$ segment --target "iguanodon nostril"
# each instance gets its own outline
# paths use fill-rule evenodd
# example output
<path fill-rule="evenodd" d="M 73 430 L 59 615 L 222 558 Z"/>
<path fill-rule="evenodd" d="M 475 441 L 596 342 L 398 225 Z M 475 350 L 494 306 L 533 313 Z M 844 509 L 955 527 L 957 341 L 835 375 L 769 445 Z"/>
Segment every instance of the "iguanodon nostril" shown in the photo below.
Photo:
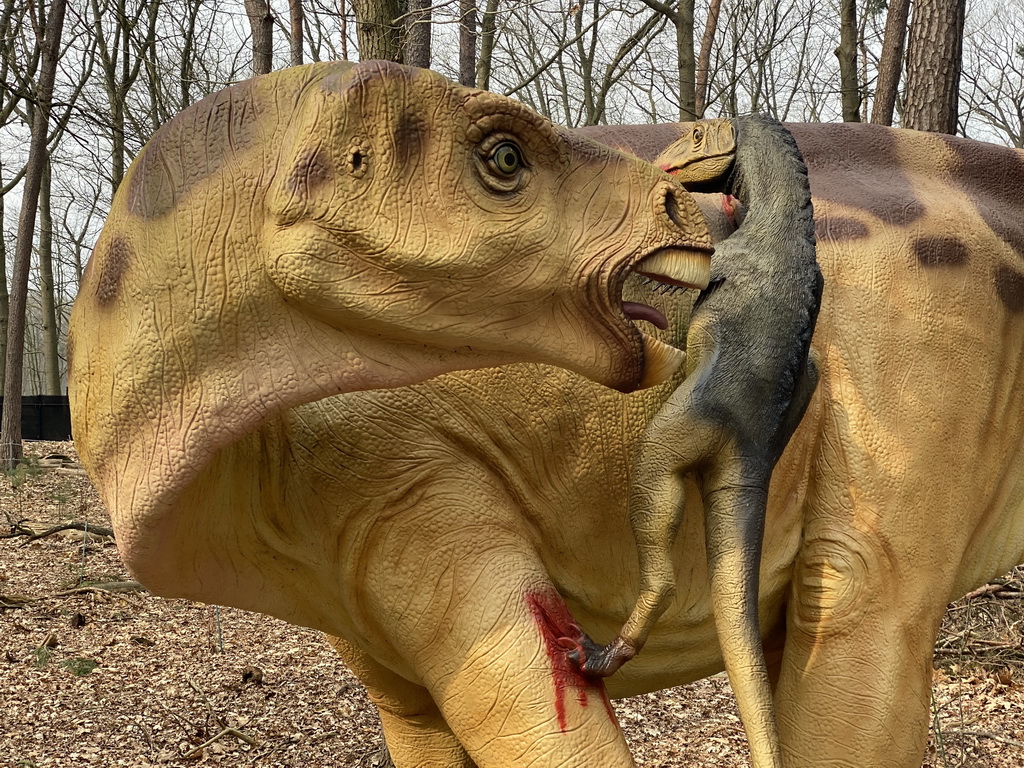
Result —
<path fill-rule="evenodd" d="M 677 195 L 676 189 L 670 185 L 664 186 L 664 208 L 669 218 L 677 227 L 684 228 L 686 225 Z"/>

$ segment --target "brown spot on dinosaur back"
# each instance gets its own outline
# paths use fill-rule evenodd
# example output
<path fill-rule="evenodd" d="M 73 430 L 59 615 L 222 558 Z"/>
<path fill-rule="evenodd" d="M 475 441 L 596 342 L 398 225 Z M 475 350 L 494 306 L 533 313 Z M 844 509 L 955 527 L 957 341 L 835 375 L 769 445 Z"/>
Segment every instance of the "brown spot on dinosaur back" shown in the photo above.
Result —
<path fill-rule="evenodd" d="M 828 240 L 837 242 L 861 239 L 867 237 L 869 233 L 868 227 L 864 222 L 848 217 L 840 217 L 823 216 L 815 218 L 815 235 L 818 240 Z"/>
<path fill-rule="evenodd" d="M 885 127 L 860 123 L 853 125 L 815 125 L 785 124 L 794 136 L 811 173 L 812 192 L 816 197 L 860 209 L 893 226 L 905 227 L 921 218 L 926 210 L 917 196 L 910 177 L 902 170 L 903 165 L 897 151 L 899 133 Z M 871 163 L 865 163 L 863 158 L 870 158 Z"/>
<path fill-rule="evenodd" d="M 200 182 L 216 172 L 231 155 L 253 148 L 259 139 L 257 123 L 261 111 L 255 97 L 253 84 L 249 81 L 237 84 L 203 99 L 188 107 L 160 128 L 135 160 L 128 179 L 127 206 L 130 213 L 145 219 L 157 218 L 166 214 Z"/>
<path fill-rule="evenodd" d="M 1008 311 L 1015 314 L 1024 311 L 1024 274 L 1006 265 L 999 265 L 994 272 L 994 279 L 996 291 L 999 298 Z"/>
<path fill-rule="evenodd" d="M 963 186 L 979 214 L 997 236 L 1020 254 L 1024 255 L 1024 221 L 1007 213 L 1018 210 L 1020 202 L 1020 192 L 1024 187 L 1024 153 L 1008 148 L 951 136 L 942 136 L 954 159 L 951 171 L 955 181 Z"/>
<path fill-rule="evenodd" d="M 956 236 L 925 236 L 917 239 L 913 245 L 914 254 L 920 264 L 927 267 L 938 266 L 955 266 L 964 264 L 968 261 L 969 251 L 965 243 Z"/>
<path fill-rule="evenodd" d="M 100 306 L 107 306 L 116 298 L 125 272 L 129 267 L 133 256 L 131 246 L 120 236 L 113 236 L 105 252 L 101 257 L 100 272 L 96 289 L 96 297 Z"/>

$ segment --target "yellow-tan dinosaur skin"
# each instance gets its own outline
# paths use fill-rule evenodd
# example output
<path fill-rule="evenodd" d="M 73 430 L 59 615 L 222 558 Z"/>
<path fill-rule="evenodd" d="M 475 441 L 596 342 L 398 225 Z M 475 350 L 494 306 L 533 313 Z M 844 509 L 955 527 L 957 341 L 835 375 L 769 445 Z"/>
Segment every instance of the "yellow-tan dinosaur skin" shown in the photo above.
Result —
<path fill-rule="evenodd" d="M 449 371 L 524 361 L 555 363 L 624 391 L 666 380 L 684 356 L 633 325 L 646 310 L 622 303 L 621 288 L 630 270 L 642 260 L 646 273 L 706 285 L 712 241 L 694 200 L 649 164 L 571 134 L 510 99 L 454 85 L 436 74 L 382 62 L 299 66 L 233 86 L 194 105 L 162 127 L 136 159 L 120 187 L 82 283 L 68 333 L 73 431 L 83 461 L 111 514 L 122 555 L 135 575 L 155 591 L 203 594 L 208 585 L 235 578 L 227 564 L 211 565 L 184 543 L 195 538 L 206 517 L 215 528 L 221 511 L 202 502 L 188 507 L 181 495 L 219 453 L 292 406 L 345 392 L 403 386 Z"/>
<path fill-rule="evenodd" d="M 450 374 L 408 388 L 337 396 L 281 411 L 213 455 L 180 495 L 181 510 L 164 544 L 195 569 L 160 591 L 262 611 L 331 633 L 380 709 L 388 743 L 397 766 L 558 766 L 619 768 L 633 764 L 621 735 L 602 703 L 600 686 L 572 677 L 558 652 L 572 636 L 571 618 L 599 643 L 612 639 L 634 606 L 639 581 L 628 513 L 628 473 L 637 440 L 673 384 L 627 396 L 560 369 L 529 364 Z M 1019 198 L 1024 179 L 1024 153 L 965 140 L 861 125 L 790 125 L 809 167 L 825 291 L 814 340 L 822 377 L 804 419 L 773 474 L 761 577 L 761 612 L 787 768 L 917 768 L 926 737 L 933 643 L 947 602 L 1024 559 L 1024 403 L 1018 379 L 1024 367 L 1024 247 Z M 637 694 L 700 678 L 722 670 L 708 591 L 702 512 L 691 483 L 676 549 L 678 592 L 639 656 L 605 681 L 612 697 Z M 686 128 L 668 125 L 591 131 L 588 135 L 652 160 Z M 667 337 L 683 338 L 690 295 L 651 298 L 671 316 Z M 719 198 L 702 207 L 718 237 L 727 227 Z M 110 334 L 110 326 L 76 331 L 76 366 L 87 333 Z M 157 388 L 152 407 L 166 407 L 168 390 Z"/>

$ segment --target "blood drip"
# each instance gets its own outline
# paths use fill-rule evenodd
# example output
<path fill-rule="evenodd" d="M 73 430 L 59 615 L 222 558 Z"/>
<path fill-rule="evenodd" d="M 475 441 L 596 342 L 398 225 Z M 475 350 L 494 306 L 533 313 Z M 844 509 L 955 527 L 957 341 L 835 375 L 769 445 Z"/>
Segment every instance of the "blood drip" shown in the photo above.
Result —
<path fill-rule="evenodd" d="M 589 706 L 588 692 L 596 694 L 603 703 L 612 723 L 617 723 L 602 681 L 598 678 L 590 678 L 579 671 L 585 660 L 585 650 L 582 645 L 584 634 L 572 617 L 563 599 L 554 591 L 528 592 L 525 597 L 527 606 L 540 631 L 551 666 L 555 692 L 555 707 L 560 730 L 564 732 L 567 727 L 565 697 L 574 691 L 577 702 L 583 707 Z M 579 663 L 574 662 L 568 655 L 574 651 L 579 655 Z"/>

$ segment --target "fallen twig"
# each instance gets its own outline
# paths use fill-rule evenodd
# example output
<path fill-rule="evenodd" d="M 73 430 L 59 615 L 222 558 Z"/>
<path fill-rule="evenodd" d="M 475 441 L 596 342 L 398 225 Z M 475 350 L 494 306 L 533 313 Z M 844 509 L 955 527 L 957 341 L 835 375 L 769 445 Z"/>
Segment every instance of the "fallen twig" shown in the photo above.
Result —
<path fill-rule="evenodd" d="M 37 596 L 13 595 L 6 595 L 0 594 L 0 609 L 9 608 L 22 608 L 25 604 L 58 597 L 65 597 L 79 594 L 100 593 L 133 593 L 146 591 L 145 587 L 136 581 L 120 581 L 93 584 L 81 586 L 46 595 Z"/>
<path fill-rule="evenodd" d="M 35 535 L 35 531 L 22 524 L 23 521 L 18 521 L 20 522 L 11 524 L 10 529 L 11 527 L 10 533 L 0 534 L 0 539 L 4 539 L 15 538 L 25 536 L 31 536 Z"/>
<path fill-rule="evenodd" d="M 966 594 L 963 599 L 968 600 L 992 594 L 1003 589 L 1005 585 L 1000 583 L 988 583 Z"/>
<path fill-rule="evenodd" d="M 24 544 L 41 539 L 65 530 L 78 530 L 90 534 L 112 538 L 114 538 L 114 533 L 111 529 L 94 525 L 80 521 L 74 521 L 53 527 L 43 532 L 29 536 Z"/>
<path fill-rule="evenodd" d="M 944 729 L 945 735 L 956 735 L 989 739 L 1001 743 L 1016 747 L 1024 748 L 1024 742 L 1008 738 L 996 733 L 988 731 L 962 730 L 950 730 Z"/>
<path fill-rule="evenodd" d="M 182 759 L 191 759 L 200 755 L 205 748 L 227 735 L 233 736 L 241 740 L 254 747 L 260 747 L 259 743 L 251 737 L 233 728 L 228 727 L 219 732 L 219 733 L 202 744 L 196 747 L 184 755 Z"/>
<path fill-rule="evenodd" d="M 45 597 L 61 597 L 86 593 L 132 593 L 146 591 L 145 587 L 137 581 L 120 581 L 116 582 L 108 582 L 85 585 L 73 588 L 35 599 L 45 599 Z"/>
<path fill-rule="evenodd" d="M 25 604 L 32 602 L 34 598 L 22 595 L 6 595 L 0 594 L 0 609 L 18 609 L 23 608 Z"/>
<path fill-rule="evenodd" d="M 86 470 L 80 468 L 70 467 L 60 467 L 52 470 L 55 474 L 78 476 L 87 476 Z"/>

